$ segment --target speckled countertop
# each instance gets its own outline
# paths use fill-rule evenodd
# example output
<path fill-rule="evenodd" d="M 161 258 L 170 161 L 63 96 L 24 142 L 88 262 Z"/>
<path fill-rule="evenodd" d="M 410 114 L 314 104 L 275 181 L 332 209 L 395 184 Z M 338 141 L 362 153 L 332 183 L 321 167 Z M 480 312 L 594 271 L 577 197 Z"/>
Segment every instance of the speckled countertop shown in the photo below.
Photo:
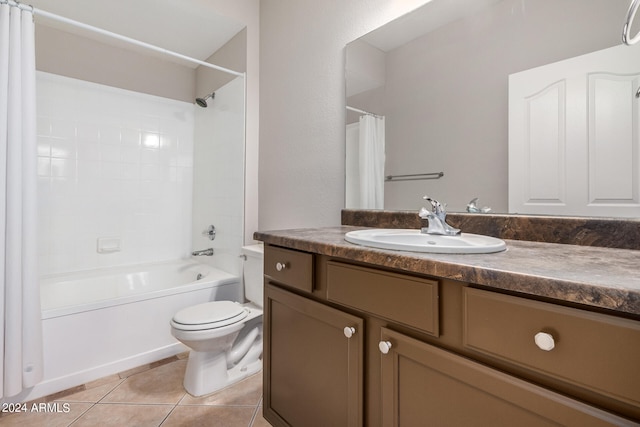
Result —
<path fill-rule="evenodd" d="M 505 239 L 508 249 L 503 252 L 492 254 L 432 254 L 394 251 L 363 247 L 344 241 L 345 232 L 367 227 L 349 226 L 334 227 L 314 228 L 255 232 L 254 238 L 269 244 L 412 272 L 477 284 L 499 289 L 611 310 L 640 319 L 640 251 L 636 250 L 537 242 Z"/>

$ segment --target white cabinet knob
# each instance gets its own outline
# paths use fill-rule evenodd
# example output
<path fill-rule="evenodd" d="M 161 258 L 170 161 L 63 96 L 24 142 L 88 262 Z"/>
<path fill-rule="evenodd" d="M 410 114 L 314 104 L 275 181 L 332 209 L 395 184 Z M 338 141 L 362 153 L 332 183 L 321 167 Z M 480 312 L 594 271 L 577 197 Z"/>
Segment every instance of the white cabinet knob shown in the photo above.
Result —
<path fill-rule="evenodd" d="M 535 344 L 542 350 L 547 351 L 551 351 L 555 346 L 555 342 L 553 337 L 551 334 L 543 332 L 538 332 L 534 338 Z"/>
<path fill-rule="evenodd" d="M 287 266 L 286 263 L 287 262 L 277 262 L 276 265 L 276 270 L 280 272 L 281 271 L 285 270 Z"/>
<path fill-rule="evenodd" d="M 378 346 L 381 353 L 386 354 L 389 352 L 392 346 L 392 343 L 388 341 L 380 341 Z"/>
<path fill-rule="evenodd" d="M 343 330 L 345 337 L 350 338 L 356 333 L 356 329 L 353 327 L 346 326 Z"/>

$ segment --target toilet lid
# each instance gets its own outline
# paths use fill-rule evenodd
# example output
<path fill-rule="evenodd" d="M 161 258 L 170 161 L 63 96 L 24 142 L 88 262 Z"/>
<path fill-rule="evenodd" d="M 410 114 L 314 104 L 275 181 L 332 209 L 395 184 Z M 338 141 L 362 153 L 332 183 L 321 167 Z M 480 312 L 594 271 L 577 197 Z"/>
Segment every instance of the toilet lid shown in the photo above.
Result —
<path fill-rule="evenodd" d="M 180 310 L 174 315 L 172 323 L 174 326 L 184 330 L 197 330 L 217 328 L 239 322 L 248 315 L 248 310 L 241 305 L 237 303 L 229 301 L 214 301 L 193 306 Z"/>

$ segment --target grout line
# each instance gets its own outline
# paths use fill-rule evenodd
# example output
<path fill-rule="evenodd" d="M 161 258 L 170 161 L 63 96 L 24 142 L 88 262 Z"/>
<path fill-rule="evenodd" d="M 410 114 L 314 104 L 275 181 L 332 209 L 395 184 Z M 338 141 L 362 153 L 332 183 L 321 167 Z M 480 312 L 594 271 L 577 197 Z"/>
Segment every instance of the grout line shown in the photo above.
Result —
<path fill-rule="evenodd" d="M 79 415 L 66 426 L 69 427 L 70 427 L 77 422 L 84 416 L 93 408 L 97 405 L 97 403 L 93 403 L 92 405 Z"/>
<path fill-rule="evenodd" d="M 260 407 L 259 404 L 258 404 L 255 409 L 252 417 L 248 426 L 248 427 L 252 427 L 254 424 L 257 417 L 257 413 L 258 413 Z"/>
<path fill-rule="evenodd" d="M 186 389 L 184 393 L 182 396 L 178 401 L 176 404 L 176 406 L 180 406 L 181 404 L 188 395 L 189 395 L 187 391 L 186 393 Z"/>
<path fill-rule="evenodd" d="M 164 419 L 161 422 L 158 426 L 159 427 L 161 427 L 170 416 L 175 410 L 176 409 L 178 405 L 176 404 L 168 413 Z"/>
<path fill-rule="evenodd" d="M 111 394 L 122 385 L 123 385 L 126 380 L 126 378 L 124 379 L 121 378 L 119 382 L 109 391 L 99 399 L 98 400 L 95 404 L 102 403 L 102 402 L 105 398 Z"/>

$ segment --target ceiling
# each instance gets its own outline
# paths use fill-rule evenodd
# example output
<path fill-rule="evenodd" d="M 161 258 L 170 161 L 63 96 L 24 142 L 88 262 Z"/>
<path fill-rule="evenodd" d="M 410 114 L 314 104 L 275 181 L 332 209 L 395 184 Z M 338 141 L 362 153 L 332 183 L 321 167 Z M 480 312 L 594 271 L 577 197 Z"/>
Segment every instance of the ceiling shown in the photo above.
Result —
<path fill-rule="evenodd" d="M 123 45 L 108 40 L 103 36 L 99 36 L 66 24 L 62 24 L 42 15 L 38 16 L 37 9 L 77 21 L 185 55 L 204 61 L 246 26 L 242 23 L 237 22 L 219 14 L 212 3 L 206 0 L 111 0 L 107 1 L 89 0 L 28 0 L 29 4 L 36 8 L 35 22 L 40 25 L 46 25 L 109 43 Z"/>

